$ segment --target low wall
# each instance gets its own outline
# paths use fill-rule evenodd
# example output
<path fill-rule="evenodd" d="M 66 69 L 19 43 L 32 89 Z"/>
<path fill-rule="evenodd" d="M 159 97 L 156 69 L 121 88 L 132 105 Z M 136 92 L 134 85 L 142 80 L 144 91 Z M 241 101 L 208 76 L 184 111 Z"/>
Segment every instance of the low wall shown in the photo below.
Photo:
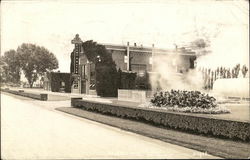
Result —
<path fill-rule="evenodd" d="M 150 91 L 136 90 L 119 89 L 118 89 L 118 100 L 122 101 L 126 101 L 141 102 L 141 103 L 146 102 L 146 98 L 151 96 L 151 92 Z"/>
<path fill-rule="evenodd" d="M 23 91 L 25 90 L 17 90 L 19 91 L 7 89 L 3 89 L 0 91 L 2 91 L 10 93 L 17 95 L 18 95 L 31 98 L 36 99 L 43 101 L 47 101 L 48 100 L 48 96 L 47 94 L 43 94 L 29 93 Z"/>
<path fill-rule="evenodd" d="M 71 103 L 72 107 L 76 107 L 91 111 L 99 112 L 99 113 L 111 115 L 119 117 L 132 119 L 152 123 L 158 125 L 162 125 L 166 127 L 186 131 L 190 131 L 194 133 L 197 133 L 232 139 L 240 139 L 244 141 L 250 141 L 250 123 L 246 122 L 235 121 L 219 119 L 205 117 L 192 114 L 173 112 L 159 110 L 155 109 L 134 107 L 123 106 L 115 104 L 106 104 L 94 102 L 85 101 L 80 98 L 72 98 Z"/>
<path fill-rule="evenodd" d="M 250 81 L 249 83 L 249 78 L 234 78 L 230 79 L 220 79 L 216 80 L 213 86 L 213 92 L 220 95 L 227 97 L 231 97 L 248 98 L 249 100 L 249 87 Z"/>

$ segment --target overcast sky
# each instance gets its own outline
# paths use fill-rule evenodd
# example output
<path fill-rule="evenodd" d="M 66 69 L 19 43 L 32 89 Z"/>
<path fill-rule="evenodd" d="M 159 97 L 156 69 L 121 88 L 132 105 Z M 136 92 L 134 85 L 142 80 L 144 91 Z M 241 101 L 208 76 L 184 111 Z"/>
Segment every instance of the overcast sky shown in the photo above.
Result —
<path fill-rule="evenodd" d="M 23 43 L 34 43 L 45 47 L 55 54 L 59 61 L 59 69 L 63 72 L 69 72 L 70 60 L 70 56 L 73 46 L 70 42 L 78 32 L 82 40 L 88 40 L 92 39 L 100 43 L 125 44 L 128 40 L 132 45 L 135 41 L 138 45 L 151 46 L 153 42 L 156 47 L 169 48 L 174 48 L 174 43 L 179 44 L 187 43 L 193 39 L 207 35 L 211 39 L 228 28 L 233 28 L 233 32 L 240 33 L 239 45 L 243 51 L 248 51 L 247 48 L 249 40 L 249 20 L 249 5 L 247 1 L 221 1 L 205 0 L 199 1 L 195 0 L 191 1 L 185 0 L 169 0 L 163 1 L 157 0 L 145 1 L 113 1 L 109 0 L 99 1 L 95 0 L 75 1 L 65 1 L 61 0 L 55 1 L 29 1 L 2 1 L 1 6 L 1 54 L 10 49 L 15 49 Z M 233 34 L 231 38 L 235 38 Z"/>

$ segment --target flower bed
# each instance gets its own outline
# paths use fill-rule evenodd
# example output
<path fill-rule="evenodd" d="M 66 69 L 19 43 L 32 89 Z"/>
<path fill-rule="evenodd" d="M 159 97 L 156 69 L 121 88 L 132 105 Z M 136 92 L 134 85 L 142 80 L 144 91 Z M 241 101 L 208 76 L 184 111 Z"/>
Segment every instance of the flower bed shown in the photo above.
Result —
<path fill-rule="evenodd" d="M 198 91 L 182 91 L 170 90 L 172 91 L 160 92 L 156 92 L 151 100 L 151 103 L 143 106 L 155 108 L 154 107 L 166 109 L 172 111 L 184 112 L 197 113 L 216 114 L 225 113 L 230 113 L 230 110 L 223 106 L 218 106 L 218 105 L 215 98 L 211 96 L 207 95 L 204 94 Z"/>
<path fill-rule="evenodd" d="M 151 108 L 147 108 L 126 106 L 115 104 L 108 104 L 96 102 L 85 101 L 80 98 L 71 98 L 71 103 L 72 107 L 77 107 L 89 111 L 98 112 L 104 114 L 141 121 L 158 125 L 162 125 L 169 128 L 196 133 L 215 136 L 218 137 L 222 137 L 232 139 L 240 139 L 244 141 L 250 141 L 250 126 L 249 122 L 244 122 L 222 119 L 207 117 L 204 115 L 199 115 L 190 113 L 186 113 L 172 112 L 164 110 L 158 110 Z"/>

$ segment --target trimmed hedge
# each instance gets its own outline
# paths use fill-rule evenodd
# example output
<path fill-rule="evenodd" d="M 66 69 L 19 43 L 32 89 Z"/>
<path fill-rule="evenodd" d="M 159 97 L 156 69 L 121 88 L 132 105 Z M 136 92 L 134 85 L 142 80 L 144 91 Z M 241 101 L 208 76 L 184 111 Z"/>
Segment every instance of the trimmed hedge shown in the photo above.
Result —
<path fill-rule="evenodd" d="M 61 84 L 61 82 L 65 82 L 65 88 L 64 88 L 66 93 L 70 93 L 71 91 L 71 77 L 70 73 L 66 73 L 54 72 L 50 72 L 49 74 L 48 72 L 48 77 L 50 81 L 51 87 L 51 91 L 54 92 L 60 92 L 60 88 L 62 87 Z"/>
<path fill-rule="evenodd" d="M 128 72 L 122 71 L 119 67 L 117 74 L 117 83 L 118 89 L 134 89 L 135 87 L 135 85 L 136 73 L 132 72 Z"/>
<path fill-rule="evenodd" d="M 17 95 L 18 95 L 31 98 L 36 99 L 43 101 L 47 101 L 48 99 L 48 95 L 46 94 L 39 94 L 31 93 L 27 93 L 22 90 L 16 91 L 15 90 L 3 89 L 2 91 L 10 93 Z"/>
<path fill-rule="evenodd" d="M 82 43 L 82 48 L 83 46 L 84 53 L 89 61 L 94 63 L 95 65 L 95 73 L 96 87 L 96 91 L 98 96 L 107 97 L 117 97 L 117 74 L 116 65 L 112 58 L 112 54 L 106 49 L 104 45 L 98 44 L 95 42 L 91 40 Z"/>
<path fill-rule="evenodd" d="M 85 110 L 98 112 L 100 113 L 107 114 L 119 117 L 133 119 L 160 125 L 171 128 L 185 131 L 189 131 L 201 134 L 209 135 L 226 138 L 233 139 L 239 139 L 245 141 L 250 141 L 250 122 L 244 122 L 227 120 L 211 118 L 195 115 L 183 113 L 177 113 L 166 111 L 160 111 L 155 109 L 131 107 L 118 105 L 93 102 L 85 101 L 79 99 L 71 99 L 71 104 L 73 107 L 77 107 Z"/>

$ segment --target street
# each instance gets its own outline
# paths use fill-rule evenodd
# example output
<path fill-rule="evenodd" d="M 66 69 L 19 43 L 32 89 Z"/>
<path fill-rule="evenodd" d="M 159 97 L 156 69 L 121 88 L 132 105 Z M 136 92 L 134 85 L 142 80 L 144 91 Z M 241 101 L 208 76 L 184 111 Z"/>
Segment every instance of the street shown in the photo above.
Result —
<path fill-rule="evenodd" d="M 5 94 L 1 94 L 1 158 L 6 159 L 57 159 L 61 158 L 65 159 L 96 158 L 176 158 L 180 159 L 201 158 L 219 158 L 201 152 L 168 143 L 129 132 L 95 122 L 63 113 L 54 110 L 52 105 L 59 107 L 64 105 L 69 106 L 69 101 L 50 101 L 44 102 L 33 100 L 27 98 L 21 99 L 16 96 L 12 96 Z"/>

